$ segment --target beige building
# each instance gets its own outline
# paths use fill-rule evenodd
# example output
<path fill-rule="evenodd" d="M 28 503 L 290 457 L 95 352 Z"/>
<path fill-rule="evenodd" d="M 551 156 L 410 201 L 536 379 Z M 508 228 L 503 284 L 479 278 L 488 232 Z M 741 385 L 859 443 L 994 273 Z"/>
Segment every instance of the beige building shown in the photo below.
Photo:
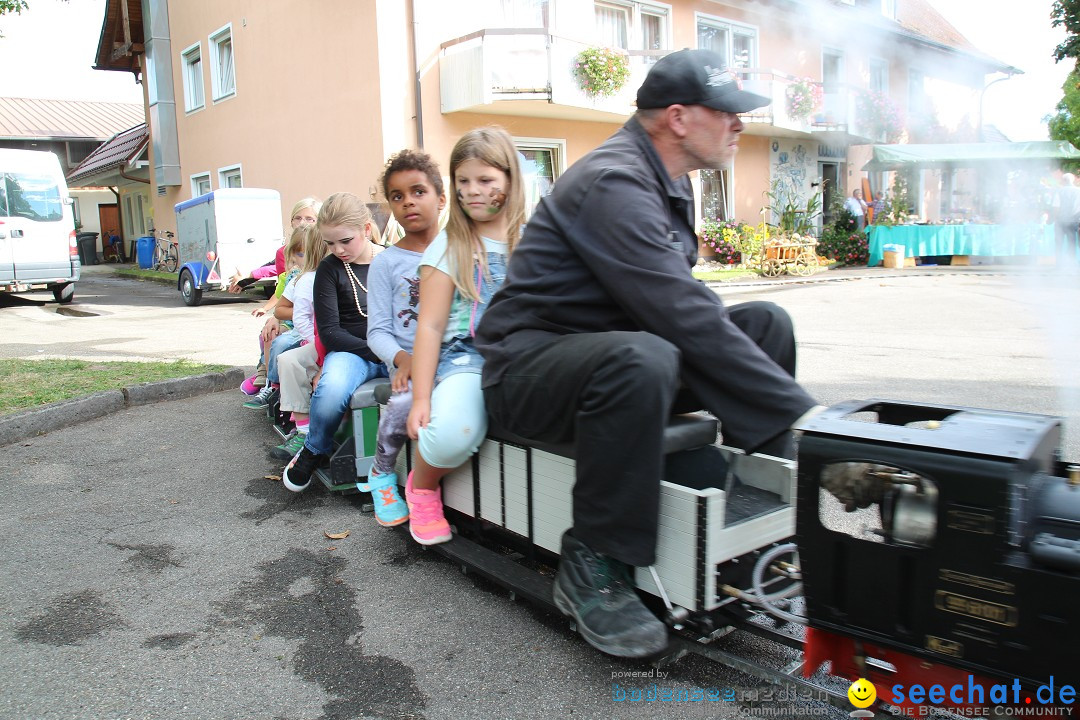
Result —
<path fill-rule="evenodd" d="M 983 87 L 991 74 L 1015 71 L 973 47 L 922 0 L 477 0 L 107 0 L 96 67 L 132 72 L 143 78 L 151 138 L 150 219 L 159 228 L 175 229 L 173 205 L 213 189 L 238 186 L 276 188 L 286 214 L 296 199 L 346 190 L 379 201 L 377 180 L 386 157 L 401 148 L 421 146 L 445 166 L 452 145 L 464 131 L 482 124 L 501 124 L 514 136 L 526 162 L 531 198 L 540 197 L 565 168 L 608 137 L 631 115 L 636 88 L 656 57 L 684 47 L 708 47 L 720 52 L 743 77 L 745 86 L 774 97 L 772 106 L 750 115 L 733 168 L 696 174 L 699 215 L 760 223 L 767 192 L 777 186 L 800 197 L 819 190 L 846 194 L 865 180 L 861 169 L 874 142 L 974 139 Z M 630 80 L 611 97 L 589 98 L 572 72 L 578 53 L 596 46 L 616 48 L 629 55 Z M 915 181 L 920 213 L 932 218 L 948 210 L 950 179 L 940 175 Z M 799 82 L 821 95 L 814 108 L 798 108 L 789 98 L 789 87 Z M 876 190 L 887 177 L 866 177 Z"/>

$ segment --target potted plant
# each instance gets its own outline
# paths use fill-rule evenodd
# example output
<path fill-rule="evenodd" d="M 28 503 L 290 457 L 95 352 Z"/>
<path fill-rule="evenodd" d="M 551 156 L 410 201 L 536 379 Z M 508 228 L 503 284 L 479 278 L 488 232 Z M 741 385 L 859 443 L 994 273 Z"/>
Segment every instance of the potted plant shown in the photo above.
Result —
<path fill-rule="evenodd" d="M 590 98 L 609 97 L 618 92 L 626 83 L 630 76 L 629 59 L 625 53 L 610 48 L 592 47 L 584 50 L 575 57 L 573 72 L 580 89 Z"/>
<path fill-rule="evenodd" d="M 787 109 L 789 117 L 796 120 L 804 120 L 821 108 L 823 99 L 823 90 L 821 85 L 810 78 L 803 78 L 790 83 L 787 87 L 785 93 L 787 101 Z"/>

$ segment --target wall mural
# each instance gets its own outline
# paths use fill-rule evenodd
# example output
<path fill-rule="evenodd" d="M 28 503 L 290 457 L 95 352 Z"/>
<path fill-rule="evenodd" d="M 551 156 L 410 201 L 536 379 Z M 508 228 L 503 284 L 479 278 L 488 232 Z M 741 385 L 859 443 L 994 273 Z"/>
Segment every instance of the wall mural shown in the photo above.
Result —
<path fill-rule="evenodd" d="M 806 200 L 815 189 L 811 184 L 818 181 L 817 154 L 817 143 L 808 143 L 804 140 L 776 138 L 770 144 L 770 185 L 780 198 L 796 198 L 799 205 L 805 205 Z M 775 208 L 770 219 L 770 224 L 778 224 L 780 215 Z"/>

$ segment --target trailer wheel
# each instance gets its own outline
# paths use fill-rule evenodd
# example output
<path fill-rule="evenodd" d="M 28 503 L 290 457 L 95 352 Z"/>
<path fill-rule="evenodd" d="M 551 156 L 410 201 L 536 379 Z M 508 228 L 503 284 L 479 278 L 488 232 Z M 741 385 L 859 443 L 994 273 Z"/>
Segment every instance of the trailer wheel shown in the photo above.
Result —
<path fill-rule="evenodd" d="M 54 287 L 52 290 L 55 301 L 62 304 L 70 303 L 73 299 L 75 290 L 74 283 L 68 283 Z"/>
<path fill-rule="evenodd" d="M 195 306 L 199 305 L 202 299 L 202 290 L 197 288 L 192 274 L 189 269 L 184 269 L 181 274 L 180 281 L 180 291 L 186 305 L 191 306 Z"/>

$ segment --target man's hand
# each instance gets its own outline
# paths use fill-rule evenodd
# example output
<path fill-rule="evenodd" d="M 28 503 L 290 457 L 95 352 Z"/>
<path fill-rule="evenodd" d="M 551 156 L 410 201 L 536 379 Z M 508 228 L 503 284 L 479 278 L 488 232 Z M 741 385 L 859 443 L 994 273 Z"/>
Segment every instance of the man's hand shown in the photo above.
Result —
<path fill-rule="evenodd" d="M 873 504 L 882 502 L 887 481 L 881 475 L 892 473 L 896 469 L 886 466 L 868 463 L 843 462 L 830 464 L 821 471 L 820 483 L 843 504 L 847 512 L 851 512 L 858 508 L 866 508 Z"/>

